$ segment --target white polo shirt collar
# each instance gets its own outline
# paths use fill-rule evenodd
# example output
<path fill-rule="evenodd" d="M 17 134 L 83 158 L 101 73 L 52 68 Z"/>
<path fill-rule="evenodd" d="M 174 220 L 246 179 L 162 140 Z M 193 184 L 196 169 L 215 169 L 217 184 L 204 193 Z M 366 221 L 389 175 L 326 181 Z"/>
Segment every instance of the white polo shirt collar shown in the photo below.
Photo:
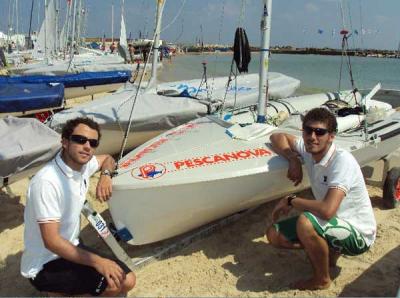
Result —
<path fill-rule="evenodd" d="M 329 162 L 332 158 L 336 151 L 336 147 L 334 143 L 332 143 L 328 151 L 321 160 L 317 163 L 315 163 L 315 166 L 319 166 L 326 167 L 328 166 Z"/>
<path fill-rule="evenodd" d="M 62 150 L 58 153 L 57 154 L 55 160 L 55 162 L 57 166 L 63 173 L 63 174 L 69 178 L 81 177 L 85 170 L 86 166 L 86 164 L 82 167 L 81 171 L 75 171 L 64 162 L 61 156 L 62 152 Z"/>

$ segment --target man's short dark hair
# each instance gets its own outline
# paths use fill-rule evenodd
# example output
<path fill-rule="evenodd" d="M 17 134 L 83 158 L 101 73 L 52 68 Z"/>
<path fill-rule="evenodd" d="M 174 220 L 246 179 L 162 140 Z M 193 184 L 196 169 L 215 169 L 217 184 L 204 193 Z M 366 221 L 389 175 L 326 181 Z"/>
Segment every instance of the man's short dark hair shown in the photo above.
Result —
<path fill-rule="evenodd" d="M 67 121 L 64 126 L 62 130 L 62 138 L 69 139 L 71 136 L 74 130 L 79 124 L 83 124 L 86 125 L 92 129 L 96 130 L 98 134 L 98 139 L 99 141 L 101 136 L 99 124 L 93 120 L 89 118 L 85 117 L 77 117 L 79 118 L 72 119 Z"/>
<path fill-rule="evenodd" d="M 303 127 L 311 122 L 320 122 L 325 124 L 327 129 L 329 133 L 333 133 L 337 131 L 337 123 L 335 115 L 327 109 L 325 108 L 315 108 L 309 111 L 308 111 L 303 120 Z"/>

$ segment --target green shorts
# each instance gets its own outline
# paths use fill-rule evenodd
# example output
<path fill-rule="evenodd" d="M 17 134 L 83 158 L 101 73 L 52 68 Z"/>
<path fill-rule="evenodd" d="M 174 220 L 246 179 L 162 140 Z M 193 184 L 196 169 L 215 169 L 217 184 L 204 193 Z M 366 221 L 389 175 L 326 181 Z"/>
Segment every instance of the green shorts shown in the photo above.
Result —
<path fill-rule="evenodd" d="M 345 221 L 336 217 L 333 217 L 328 221 L 323 220 L 315 216 L 309 212 L 302 212 L 308 218 L 319 235 L 327 241 L 329 247 L 335 251 L 347 255 L 358 255 L 363 253 L 369 249 L 364 238 L 352 225 Z M 290 242 L 298 242 L 296 227 L 298 216 L 296 216 L 281 221 L 273 225 L 277 231 L 285 236 Z"/>

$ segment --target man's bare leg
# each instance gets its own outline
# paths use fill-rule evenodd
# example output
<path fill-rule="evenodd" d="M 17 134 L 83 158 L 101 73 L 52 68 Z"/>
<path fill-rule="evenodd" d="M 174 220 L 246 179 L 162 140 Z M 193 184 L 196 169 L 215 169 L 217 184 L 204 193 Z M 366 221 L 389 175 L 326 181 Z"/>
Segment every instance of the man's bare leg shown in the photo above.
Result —
<path fill-rule="evenodd" d="M 324 289 L 329 287 L 331 283 L 331 280 L 329 272 L 329 248 L 327 242 L 317 234 L 311 222 L 302 213 L 297 222 L 297 234 L 312 265 L 314 273 L 313 279 L 299 281 L 293 285 L 294 287 L 301 290 L 309 290 Z"/>
<path fill-rule="evenodd" d="M 329 248 L 329 267 L 331 268 L 335 268 L 337 263 L 337 261 L 341 254 L 340 253 L 333 250 L 334 249 Z"/>

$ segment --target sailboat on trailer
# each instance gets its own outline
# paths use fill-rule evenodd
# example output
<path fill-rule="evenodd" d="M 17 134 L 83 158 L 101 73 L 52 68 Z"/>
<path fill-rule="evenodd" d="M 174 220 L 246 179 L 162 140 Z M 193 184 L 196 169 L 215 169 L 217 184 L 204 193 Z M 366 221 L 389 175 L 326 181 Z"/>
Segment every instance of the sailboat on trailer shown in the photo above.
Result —
<path fill-rule="evenodd" d="M 300 115 L 294 115 L 278 127 L 266 123 L 263 81 L 269 75 L 264 67 L 260 71 L 260 99 L 257 111 L 241 111 L 234 113 L 228 121 L 212 116 L 197 119 L 166 132 L 142 145 L 125 156 L 118 164 L 118 170 L 113 180 L 113 195 L 109 203 L 109 207 L 113 221 L 117 229 L 127 242 L 134 245 L 151 243 L 175 236 L 225 216 L 309 187 L 309 180 L 306 176 L 297 188 L 286 178 L 287 168 L 287 161 L 274 152 L 270 144 L 269 137 L 271 133 L 279 131 L 301 136 Z M 400 91 L 382 91 L 379 84 L 374 88 L 358 95 L 362 97 L 361 102 L 369 112 L 376 111 L 372 114 L 362 114 L 337 117 L 339 124 L 344 130 L 338 134 L 334 141 L 336 145 L 352 152 L 361 166 L 384 157 L 399 147 L 400 137 L 400 114 L 389 105 L 379 101 L 379 96 L 400 98 Z M 261 66 L 268 64 L 269 34 L 272 0 L 263 0 L 264 10 L 262 23 L 263 41 L 262 45 Z M 309 95 L 285 100 L 287 108 L 299 112 L 308 111 Z M 310 98 L 327 102 L 327 95 L 314 95 Z M 271 119 L 279 114 L 270 109 L 266 118 Z M 359 97 L 351 96 L 352 100 L 356 100 L 360 103 Z"/>

